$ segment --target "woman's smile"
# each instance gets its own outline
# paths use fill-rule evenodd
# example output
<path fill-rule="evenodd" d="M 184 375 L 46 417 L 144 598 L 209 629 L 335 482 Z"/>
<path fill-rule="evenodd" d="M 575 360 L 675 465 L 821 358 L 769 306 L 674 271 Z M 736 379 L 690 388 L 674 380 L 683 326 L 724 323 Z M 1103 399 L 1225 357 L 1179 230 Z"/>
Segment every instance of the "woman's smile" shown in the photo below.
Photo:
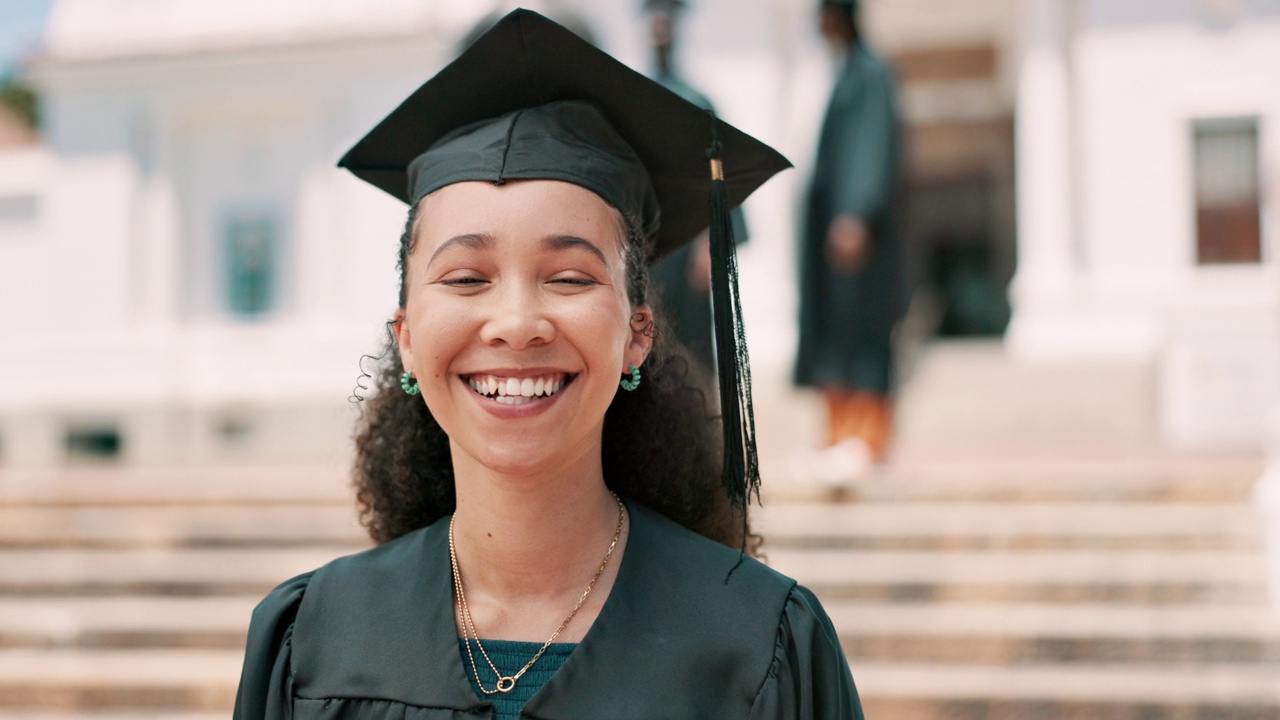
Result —
<path fill-rule="evenodd" d="M 576 376 L 565 373 L 550 373 L 533 376 L 513 376 L 500 374 L 478 374 L 463 376 L 463 380 L 476 394 L 504 405 L 520 406 L 553 397 L 565 387 Z"/>

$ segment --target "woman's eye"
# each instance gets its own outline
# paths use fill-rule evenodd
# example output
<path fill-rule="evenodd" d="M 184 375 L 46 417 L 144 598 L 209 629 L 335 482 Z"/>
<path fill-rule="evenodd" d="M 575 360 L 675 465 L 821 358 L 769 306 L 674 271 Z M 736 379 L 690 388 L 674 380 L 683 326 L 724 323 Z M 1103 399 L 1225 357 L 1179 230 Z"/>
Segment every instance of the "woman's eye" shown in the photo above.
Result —
<path fill-rule="evenodd" d="M 486 281 L 482 278 L 476 277 L 461 277 L 457 278 L 450 278 L 442 280 L 441 284 L 449 286 L 472 286 L 484 283 Z"/>
<path fill-rule="evenodd" d="M 597 284 L 594 280 L 585 277 L 568 276 L 564 277 L 558 277 L 551 280 L 552 283 L 573 285 L 584 286 L 588 286 Z"/>

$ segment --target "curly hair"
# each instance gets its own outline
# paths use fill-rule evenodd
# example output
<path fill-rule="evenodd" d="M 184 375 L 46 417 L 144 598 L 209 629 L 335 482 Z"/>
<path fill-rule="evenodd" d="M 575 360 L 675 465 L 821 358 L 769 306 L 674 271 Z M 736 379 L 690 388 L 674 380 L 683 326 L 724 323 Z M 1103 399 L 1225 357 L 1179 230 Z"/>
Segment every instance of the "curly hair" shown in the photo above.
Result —
<path fill-rule="evenodd" d="M 617 393 L 605 414 L 602 442 L 603 478 L 610 489 L 652 509 L 691 530 L 736 549 L 747 548 L 749 532 L 743 513 L 725 494 L 720 479 L 723 459 L 719 416 L 709 406 L 710 390 L 696 363 L 660 322 L 632 329 L 654 339 L 639 389 Z M 449 439 L 421 398 L 402 393 L 400 382 L 402 367 L 397 343 L 389 325 L 388 339 L 373 376 L 373 396 L 364 401 L 357 429 L 354 480 L 362 523 L 376 543 L 383 543 L 434 522 L 454 511 L 456 500 Z M 642 236 L 634 219 L 621 216 L 620 225 L 629 298 L 634 305 L 644 303 L 647 296 L 649 238 Z M 400 308 L 406 301 L 405 274 L 408 258 L 416 243 L 417 205 L 410 208 L 399 248 Z"/>

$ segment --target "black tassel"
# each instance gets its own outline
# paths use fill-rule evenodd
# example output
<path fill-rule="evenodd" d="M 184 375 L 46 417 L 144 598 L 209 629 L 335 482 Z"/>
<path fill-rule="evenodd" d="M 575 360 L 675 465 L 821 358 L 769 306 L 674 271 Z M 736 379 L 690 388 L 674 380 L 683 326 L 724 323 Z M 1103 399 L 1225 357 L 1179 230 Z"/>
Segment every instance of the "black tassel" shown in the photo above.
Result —
<path fill-rule="evenodd" d="M 734 505 L 742 511 L 745 538 L 747 507 L 753 496 L 758 503 L 760 479 L 753 414 L 750 367 L 738 285 L 738 267 L 727 191 L 720 156 L 721 148 L 715 133 L 713 120 L 712 144 L 707 153 L 711 168 L 710 203 L 710 223 L 711 283 L 724 447 L 724 458 L 722 480 L 726 492 Z"/>

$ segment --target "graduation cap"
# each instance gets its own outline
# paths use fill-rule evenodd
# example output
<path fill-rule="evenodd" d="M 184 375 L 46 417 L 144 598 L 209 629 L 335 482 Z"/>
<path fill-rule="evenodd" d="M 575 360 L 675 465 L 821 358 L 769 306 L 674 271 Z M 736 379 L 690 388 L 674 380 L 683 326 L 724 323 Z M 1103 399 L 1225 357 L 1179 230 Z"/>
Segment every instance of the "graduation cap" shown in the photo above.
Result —
<path fill-rule="evenodd" d="M 445 68 L 421 86 L 345 154 L 338 165 L 411 205 L 441 187 L 461 181 L 560 180 L 586 187 L 629 218 L 635 218 L 653 243 L 648 252 L 650 263 L 693 239 L 711 226 L 712 291 L 725 443 L 724 483 L 731 500 L 743 507 L 758 486 L 748 360 L 737 288 L 737 264 L 728 212 L 768 179 L 791 164 L 779 153 L 629 68 L 544 16 L 518 9 L 502 19 Z"/>

